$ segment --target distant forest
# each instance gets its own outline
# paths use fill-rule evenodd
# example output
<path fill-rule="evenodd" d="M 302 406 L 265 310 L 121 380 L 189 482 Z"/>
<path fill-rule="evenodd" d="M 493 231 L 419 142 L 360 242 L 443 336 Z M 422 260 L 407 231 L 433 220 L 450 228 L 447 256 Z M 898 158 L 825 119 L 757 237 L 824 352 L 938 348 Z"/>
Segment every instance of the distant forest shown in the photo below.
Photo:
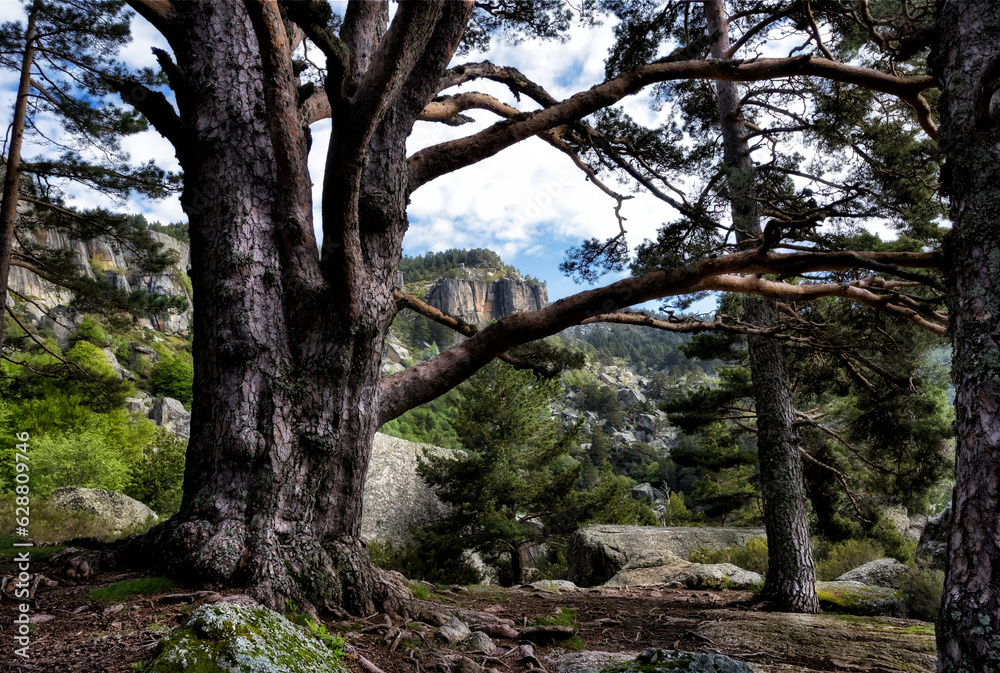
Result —
<path fill-rule="evenodd" d="M 470 268 L 481 268 L 500 272 L 500 277 L 513 277 L 518 274 L 514 266 L 504 264 L 499 255 L 489 249 L 478 248 L 474 249 L 451 249 L 440 252 L 431 252 L 413 257 L 403 256 L 399 268 L 403 275 L 403 283 L 415 283 L 447 277 L 456 276 L 460 273 L 460 265 Z"/>

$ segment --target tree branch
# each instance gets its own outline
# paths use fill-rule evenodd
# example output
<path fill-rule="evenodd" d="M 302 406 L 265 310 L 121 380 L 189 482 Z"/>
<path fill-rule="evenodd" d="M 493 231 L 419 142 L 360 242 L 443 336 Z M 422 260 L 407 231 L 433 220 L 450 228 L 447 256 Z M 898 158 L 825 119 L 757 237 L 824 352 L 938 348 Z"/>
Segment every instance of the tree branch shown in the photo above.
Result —
<path fill-rule="evenodd" d="M 175 6 L 173 0 L 127 0 L 127 4 L 150 23 L 169 40 L 175 28 L 176 18 Z"/>
<path fill-rule="evenodd" d="M 842 252 L 777 254 L 750 250 L 728 255 L 707 258 L 689 266 L 671 270 L 660 270 L 638 277 L 625 279 L 601 288 L 584 291 L 558 301 L 543 309 L 514 315 L 492 324 L 431 360 L 386 379 L 381 383 L 379 424 L 384 424 L 411 408 L 435 398 L 463 381 L 496 356 L 516 346 L 552 335 L 589 318 L 655 299 L 714 289 L 766 292 L 771 281 L 752 279 L 741 285 L 734 274 L 771 274 L 800 275 L 807 272 L 842 271 L 877 264 L 891 264 L 914 268 L 936 267 L 941 262 L 937 253 Z M 777 289 L 784 290 L 786 284 L 777 283 Z M 730 282 L 719 281 L 722 277 L 734 279 Z"/>
<path fill-rule="evenodd" d="M 806 57 L 757 59 L 751 61 L 693 60 L 650 64 L 631 71 L 541 110 L 499 123 L 471 136 L 425 148 L 409 158 L 411 191 L 440 176 L 482 160 L 526 138 L 569 122 L 578 120 L 635 93 L 650 84 L 680 79 L 706 79 L 736 81 L 756 81 L 799 76 L 813 76 L 861 86 L 897 96 L 911 102 L 923 91 L 936 85 L 932 76 L 904 78 L 821 58 Z"/>
<path fill-rule="evenodd" d="M 257 37 L 264 74 L 263 80 L 269 130 L 276 163 L 276 183 L 281 186 L 276 192 L 274 206 L 279 223 L 283 274 L 290 287 L 300 290 L 320 288 L 323 283 L 316 252 L 317 245 L 313 228 L 311 186 L 307 168 L 307 142 L 300 117 L 296 81 L 292 68 L 291 49 L 276 0 L 246 0 L 247 9 Z"/>
<path fill-rule="evenodd" d="M 352 117 L 356 125 L 355 129 L 360 147 L 366 147 L 371 135 L 381 122 L 385 113 L 393 103 L 417 62 L 424 52 L 444 9 L 440 3 L 401 3 L 388 30 L 371 58 L 371 65 L 363 74 L 352 100 Z"/>

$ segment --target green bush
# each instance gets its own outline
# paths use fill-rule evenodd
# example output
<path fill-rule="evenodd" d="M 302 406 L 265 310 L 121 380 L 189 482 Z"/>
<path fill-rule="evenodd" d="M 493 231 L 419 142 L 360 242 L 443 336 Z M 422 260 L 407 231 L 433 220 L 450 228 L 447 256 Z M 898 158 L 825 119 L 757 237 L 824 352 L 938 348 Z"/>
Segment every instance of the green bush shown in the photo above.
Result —
<path fill-rule="evenodd" d="M 869 562 L 886 557 L 886 553 L 882 547 L 868 540 L 849 539 L 832 545 L 822 544 L 817 546 L 816 555 L 816 576 L 818 580 L 825 581 L 833 580 L 845 573 Z"/>
<path fill-rule="evenodd" d="M 906 591 L 907 613 L 912 618 L 933 622 L 937 619 L 942 600 L 944 587 L 944 571 L 910 564 L 911 573 Z"/>
<path fill-rule="evenodd" d="M 120 410 L 107 414 L 92 414 L 76 430 L 33 437 L 31 441 L 31 486 L 34 497 L 47 498 L 55 489 L 65 486 L 100 488 L 123 492 L 130 483 L 131 465 L 142 458 L 143 449 L 153 437 L 156 427 L 146 419 L 136 421 Z"/>
<path fill-rule="evenodd" d="M 370 557 L 373 564 L 384 569 L 397 571 L 411 579 L 422 580 L 437 584 L 458 584 L 463 585 L 478 584 L 480 580 L 479 574 L 466 559 L 461 548 L 455 546 L 452 541 L 425 531 L 420 531 L 416 545 L 398 548 L 389 543 L 372 542 L 368 546 Z"/>
<path fill-rule="evenodd" d="M 710 549 L 704 547 L 691 553 L 689 558 L 692 562 L 707 564 L 730 563 L 745 570 L 755 572 L 762 575 L 766 575 L 768 566 L 768 547 L 766 538 L 760 537 L 750 538 L 745 547 L 730 547 L 723 549 Z"/>
<path fill-rule="evenodd" d="M 151 370 L 150 379 L 152 390 L 155 395 L 174 398 L 181 402 L 186 408 L 190 408 L 193 397 L 192 389 L 193 381 L 193 365 L 177 356 L 165 356 Z"/>
<path fill-rule="evenodd" d="M 91 317 L 87 315 L 76 328 L 73 338 L 74 341 L 86 341 L 100 348 L 108 347 L 111 343 L 111 339 L 103 327 L 99 324 Z"/>
<path fill-rule="evenodd" d="M 187 442 L 158 427 L 156 433 L 151 442 L 143 448 L 143 456 L 131 464 L 125 494 L 146 504 L 160 515 L 161 519 L 169 518 L 179 510 L 182 496 L 183 478 Z"/>

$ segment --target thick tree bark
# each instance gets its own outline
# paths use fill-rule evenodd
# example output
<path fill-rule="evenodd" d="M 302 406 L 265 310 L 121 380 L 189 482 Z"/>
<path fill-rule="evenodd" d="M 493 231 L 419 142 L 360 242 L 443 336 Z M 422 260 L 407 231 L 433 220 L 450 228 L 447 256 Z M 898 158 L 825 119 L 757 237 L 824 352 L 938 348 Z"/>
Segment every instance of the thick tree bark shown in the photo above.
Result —
<path fill-rule="evenodd" d="M 177 5 L 173 45 L 184 80 L 177 97 L 191 136 L 178 152 L 186 176 L 182 202 L 190 220 L 195 301 L 195 395 L 181 512 L 153 535 L 163 557 L 174 572 L 207 581 L 247 585 L 249 594 L 280 610 L 288 599 L 307 609 L 343 607 L 354 613 L 398 611 L 406 593 L 371 567 L 360 533 L 363 486 L 378 418 L 381 346 L 395 311 L 393 289 L 406 221 L 405 139 L 412 123 L 393 100 L 376 104 L 389 120 L 361 130 L 342 117 L 330 152 L 344 160 L 334 173 L 343 182 L 328 187 L 333 202 L 326 229 L 328 256 L 321 267 L 312 235 L 310 187 L 306 172 L 306 145 L 300 121 L 286 94 L 294 89 L 285 39 L 272 3 L 185 2 Z M 442 73 L 449 55 L 445 49 L 437 65 Z"/>
<path fill-rule="evenodd" d="M 1000 670 L 1000 398 L 1000 238 L 996 237 L 1000 214 L 1000 119 L 996 98 L 1000 65 L 1000 5 L 972 0 L 950 0 L 941 3 L 937 35 L 940 40 L 932 61 L 941 87 L 941 146 L 947 157 L 943 181 L 950 204 L 953 227 L 946 244 L 946 269 L 953 350 L 952 374 L 956 391 L 956 482 L 953 496 L 954 518 L 946 570 L 945 593 L 937 628 L 938 670 L 944 673 L 982 673 Z"/>
<path fill-rule="evenodd" d="M 33 9 L 29 14 L 25 37 L 25 48 L 11 129 L 10 147 L 6 159 L 6 169 L 0 206 L 0 300 L 3 304 L 0 308 L 0 352 L 4 342 L 4 322 L 15 227 L 21 171 L 21 149 L 26 120 L 27 104 L 34 53 L 35 25 L 37 11 Z"/>
<path fill-rule="evenodd" d="M 782 345 L 777 341 L 763 336 L 749 335 L 748 342 L 758 430 L 757 440 L 764 518 L 768 541 L 769 561 L 762 597 L 780 609 L 794 612 L 817 613 L 819 608 L 815 585 L 815 573 L 807 525 L 805 490 L 797 435 L 793 425 L 794 413 Z M 738 242 L 753 240 L 761 234 L 754 184 L 754 169 L 746 136 L 735 83 L 719 80 L 716 84 L 730 204 Z M 712 47 L 712 57 L 729 60 L 728 24 L 722 0 L 708 0 L 705 5 L 709 33 L 720 32 L 721 36 Z M 744 295 L 743 307 L 746 320 L 764 330 L 777 323 L 776 299 Z"/>

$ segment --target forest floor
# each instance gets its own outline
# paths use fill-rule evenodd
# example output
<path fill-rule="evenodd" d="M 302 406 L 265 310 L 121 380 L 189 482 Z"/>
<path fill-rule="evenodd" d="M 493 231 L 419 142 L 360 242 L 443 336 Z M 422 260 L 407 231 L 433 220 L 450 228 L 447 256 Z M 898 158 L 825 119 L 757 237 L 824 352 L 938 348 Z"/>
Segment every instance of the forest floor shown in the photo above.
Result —
<path fill-rule="evenodd" d="M 650 647 L 725 654 L 749 663 L 760 673 L 803 671 L 932 672 L 935 666 L 933 625 L 911 620 L 824 615 L 808 616 L 757 611 L 748 592 L 669 589 L 599 589 L 555 592 L 528 588 L 444 587 L 417 604 L 414 615 L 436 613 L 437 619 L 465 608 L 512 621 L 518 629 L 562 611 L 563 623 L 569 620 L 579 638 L 520 647 L 526 640 L 495 637 L 496 650 L 490 655 L 448 649 L 434 642 L 432 625 L 378 615 L 365 620 L 343 621 L 323 619 L 328 632 L 344 634 L 355 655 L 345 660 L 352 673 L 373 673 L 372 664 L 386 673 L 483 673 L 492 668 L 501 673 L 560 673 L 579 673 L 582 669 L 572 664 L 582 646 L 588 651 L 636 653 Z M 0 671 L 79 673 L 141 671 L 152 657 L 155 646 L 167 631 L 182 622 L 199 603 L 219 599 L 193 587 L 176 586 L 147 594 L 101 600 L 91 592 L 117 583 L 149 577 L 138 573 L 98 573 L 79 583 L 58 576 L 38 558 L 32 570 L 58 581 L 58 586 L 40 585 L 35 596 L 29 659 L 14 656 L 13 631 L 17 608 L 9 585 L 0 598 Z M 0 577 L 12 576 L 11 554 L 0 560 Z"/>

